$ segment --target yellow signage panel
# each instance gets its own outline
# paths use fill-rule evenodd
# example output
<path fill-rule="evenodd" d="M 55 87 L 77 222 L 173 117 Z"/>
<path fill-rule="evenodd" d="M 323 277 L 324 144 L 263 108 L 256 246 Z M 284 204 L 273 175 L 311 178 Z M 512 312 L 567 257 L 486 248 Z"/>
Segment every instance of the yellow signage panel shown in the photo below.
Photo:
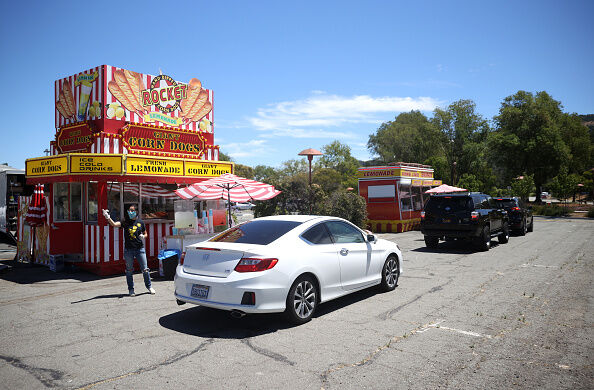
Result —
<path fill-rule="evenodd" d="M 68 172 L 68 160 L 67 156 L 55 156 L 51 157 L 26 160 L 26 176 L 31 177 L 47 176 L 67 174 Z"/>
<path fill-rule="evenodd" d="M 122 155 L 101 155 L 87 154 L 85 155 L 72 155 L 70 162 L 70 172 L 74 174 L 122 174 Z"/>
<path fill-rule="evenodd" d="M 126 173 L 129 175 L 140 175 L 173 176 L 184 176 L 184 164 L 183 160 L 159 159 L 153 158 L 130 157 L 129 155 L 126 159 Z"/>
<path fill-rule="evenodd" d="M 223 174 L 228 173 L 232 173 L 232 164 L 225 162 L 199 161 L 191 161 L 185 160 L 185 176 L 213 177 L 217 177 Z"/>

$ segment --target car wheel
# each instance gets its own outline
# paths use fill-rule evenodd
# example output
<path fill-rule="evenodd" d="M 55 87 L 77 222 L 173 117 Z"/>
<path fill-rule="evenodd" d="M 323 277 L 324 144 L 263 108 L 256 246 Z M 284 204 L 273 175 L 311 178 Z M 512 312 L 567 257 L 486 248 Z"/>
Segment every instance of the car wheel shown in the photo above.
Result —
<path fill-rule="evenodd" d="M 498 237 L 498 239 L 499 243 L 504 244 L 508 243 L 509 239 L 509 226 L 507 222 L 504 222 L 502 232 Z"/>
<path fill-rule="evenodd" d="M 302 324 L 311 320 L 318 303 L 318 293 L 316 284 L 312 278 L 308 276 L 300 276 L 293 284 L 289 291 L 286 301 L 286 309 L 285 313 L 289 322 L 296 324 Z"/>
<path fill-rule="evenodd" d="M 533 232 L 534 224 L 533 218 L 532 217 L 531 222 L 527 229 L 528 232 Z"/>
<path fill-rule="evenodd" d="M 439 241 L 439 237 L 428 236 L 424 236 L 424 240 L 427 248 L 436 248 L 438 245 Z"/>
<path fill-rule="evenodd" d="M 390 255 L 386 260 L 382 269 L 382 277 L 380 287 L 382 291 L 386 292 L 394 290 L 397 285 L 400 271 L 398 258 L 394 255 Z"/>
<path fill-rule="evenodd" d="M 490 230 L 488 226 L 485 226 L 482 231 L 480 236 L 478 237 L 477 246 L 480 250 L 484 251 L 488 251 L 490 248 L 490 240 L 491 242 Z"/>
<path fill-rule="evenodd" d="M 527 231 L 526 220 L 524 219 L 522 223 L 522 225 L 520 229 L 519 233 L 521 236 L 525 236 Z"/>

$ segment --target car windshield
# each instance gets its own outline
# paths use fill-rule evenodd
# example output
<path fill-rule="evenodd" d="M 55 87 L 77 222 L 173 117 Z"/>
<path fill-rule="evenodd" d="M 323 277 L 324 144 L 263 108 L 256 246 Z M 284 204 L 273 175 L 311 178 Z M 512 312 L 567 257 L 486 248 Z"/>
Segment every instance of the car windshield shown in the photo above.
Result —
<path fill-rule="evenodd" d="M 455 212 L 467 210 L 472 206 L 470 197 L 464 197 L 457 196 L 453 197 L 431 197 L 426 206 L 425 209 L 426 212 L 435 213 L 444 212 Z"/>
<path fill-rule="evenodd" d="M 264 245 L 269 244 L 296 227 L 302 222 L 275 220 L 253 220 L 232 228 L 210 239 L 211 242 L 221 242 L 242 243 Z"/>
<path fill-rule="evenodd" d="M 517 206 L 515 200 L 511 199 L 507 200 L 505 199 L 496 199 L 495 201 L 498 208 L 512 208 Z"/>

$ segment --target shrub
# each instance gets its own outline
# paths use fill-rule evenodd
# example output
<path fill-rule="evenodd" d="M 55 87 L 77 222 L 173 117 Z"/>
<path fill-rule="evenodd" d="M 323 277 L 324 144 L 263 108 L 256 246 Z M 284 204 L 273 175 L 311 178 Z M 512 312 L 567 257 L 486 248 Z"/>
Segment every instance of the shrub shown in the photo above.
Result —
<path fill-rule="evenodd" d="M 345 219 L 362 228 L 365 228 L 365 223 L 367 216 L 366 203 L 364 198 L 355 193 L 343 190 L 338 190 L 329 195 L 327 199 L 323 203 L 323 207 L 319 210 L 320 214 L 339 217 Z"/>
<path fill-rule="evenodd" d="M 552 216 L 565 216 L 569 215 L 569 211 L 566 207 L 562 207 L 558 205 L 533 205 L 533 215 Z"/>

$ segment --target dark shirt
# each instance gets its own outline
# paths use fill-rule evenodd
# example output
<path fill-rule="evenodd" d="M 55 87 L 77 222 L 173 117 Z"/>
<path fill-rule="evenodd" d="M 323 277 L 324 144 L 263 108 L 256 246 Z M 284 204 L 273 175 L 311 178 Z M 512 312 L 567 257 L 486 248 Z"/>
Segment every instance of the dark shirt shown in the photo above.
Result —
<path fill-rule="evenodd" d="M 138 236 L 142 233 L 145 233 L 145 226 L 144 222 L 140 219 L 132 220 L 125 219 L 122 223 L 122 227 L 124 230 L 123 235 L 124 233 L 125 247 L 127 249 L 140 249 L 144 247 L 143 240 Z"/>

